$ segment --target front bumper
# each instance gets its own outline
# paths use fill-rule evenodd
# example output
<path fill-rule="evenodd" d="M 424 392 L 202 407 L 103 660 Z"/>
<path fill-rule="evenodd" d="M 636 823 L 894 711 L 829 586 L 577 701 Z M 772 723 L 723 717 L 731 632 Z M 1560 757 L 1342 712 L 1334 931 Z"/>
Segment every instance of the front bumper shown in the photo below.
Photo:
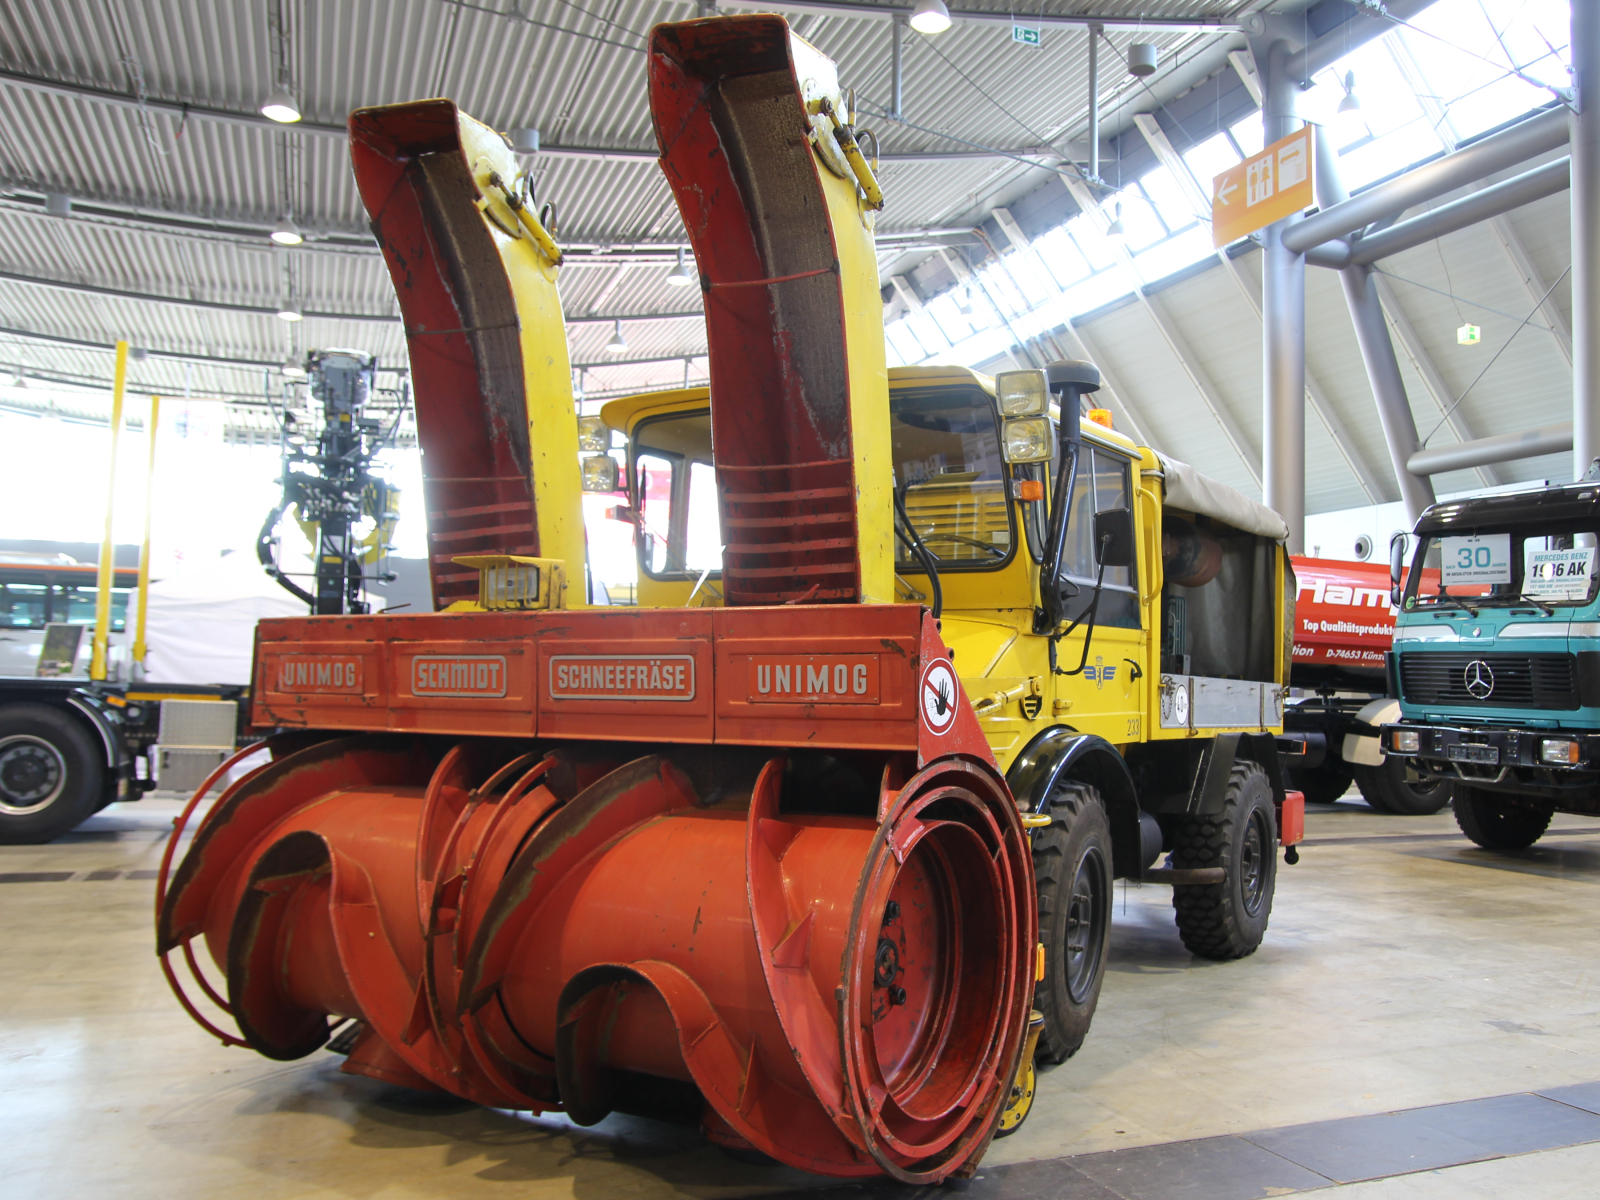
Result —
<path fill-rule="evenodd" d="M 1425 775 L 1464 782 L 1474 787 L 1553 798 L 1600 796 L 1600 735 L 1544 729 L 1434 725 L 1412 722 L 1382 725 L 1380 742 L 1385 753 L 1402 757 Z M 1579 743 L 1577 762 L 1552 763 L 1541 760 L 1542 744 L 1548 740 Z M 1396 733 L 1415 733 L 1419 749 L 1410 752 L 1396 749 Z"/>

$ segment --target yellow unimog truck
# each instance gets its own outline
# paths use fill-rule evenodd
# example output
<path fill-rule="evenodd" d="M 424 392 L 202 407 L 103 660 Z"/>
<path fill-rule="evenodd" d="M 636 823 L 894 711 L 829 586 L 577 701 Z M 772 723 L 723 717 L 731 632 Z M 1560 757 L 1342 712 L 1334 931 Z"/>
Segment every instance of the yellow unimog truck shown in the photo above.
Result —
<path fill-rule="evenodd" d="M 1303 800 L 1286 789 L 1276 747 L 1291 656 L 1295 586 L 1279 515 L 1235 491 L 1110 429 L 1106 410 L 1084 410 L 1100 379 L 1090 362 L 1064 362 L 990 378 L 965 368 L 919 365 L 889 370 L 894 511 L 882 513 L 881 536 L 895 543 L 896 600 L 928 603 L 938 618 L 955 670 L 1018 800 L 1031 813 L 1045 969 L 1034 1002 L 1046 1017 L 1038 1056 L 1058 1063 L 1078 1049 L 1088 1029 L 1104 976 L 1114 879 L 1171 884 L 1181 940 L 1197 956 L 1226 960 L 1253 953 L 1265 934 L 1274 896 L 1278 844 L 1293 863 L 1303 827 Z M 641 607 L 719 605 L 722 537 L 713 464 L 707 390 L 698 387 L 610 401 L 585 433 L 596 449 L 620 433 L 626 445 L 626 481 L 602 453 L 584 462 L 586 488 L 627 493 L 614 515 L 634 525 Z"/>

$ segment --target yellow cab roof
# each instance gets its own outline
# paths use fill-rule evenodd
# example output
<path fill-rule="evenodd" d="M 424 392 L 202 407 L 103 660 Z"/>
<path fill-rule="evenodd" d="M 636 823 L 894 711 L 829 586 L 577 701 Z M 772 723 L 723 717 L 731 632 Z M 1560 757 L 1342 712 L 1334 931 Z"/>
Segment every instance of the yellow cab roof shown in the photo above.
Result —
<path fill-rule="evenodd" d="M 600 409 L 600 416 L 606 427 L 630 434 L 635 424 L 645 416 L 704 407 L 709 401 L 709 387 L 702 385 L 647 393 L 611 400 Z M 928 385 L 974 383 L 992 395 L 994 390 L 993 377 L 963 366 L 942 364 L 889 367 L 888 376 L 891 385 L 907 383 Z M 1091 422 L 1084 422 L 1081 427 L 1084 437 L 1126 451 L 1139 458 L 1139 446 L 1124 434 Z"/>

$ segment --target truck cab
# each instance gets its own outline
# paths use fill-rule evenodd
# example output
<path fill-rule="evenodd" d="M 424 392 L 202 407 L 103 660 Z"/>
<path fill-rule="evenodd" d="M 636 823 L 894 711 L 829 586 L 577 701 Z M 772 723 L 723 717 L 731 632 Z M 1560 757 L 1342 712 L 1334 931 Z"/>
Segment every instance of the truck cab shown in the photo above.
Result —
<path fill-rule="evenodd" d="M 1262 940 L 1271 908 L 1278 845 L 1292 847 L 1302 834 L 1303 797 L 1287 792 L 1277 753 L 1293 634 L 1294 573 L 1281 542 L 1287 531 L 1277 513 L 1110 428 L 1110 413 L 1080 406 L 1099 384 L 1092 363 L 1059 363 L 1047 370 L 988 376 L 954 365 L 889 369 L 889 437 L 894 489 L 878 524 L 894 545 L 894 595 L 877 601 L 924 604 L 934 612 L 961 687 L 1018 802 L 1032 815 L 1041 930 L 1049 965 L 1036 1002 L 1046 1016 L 1040 1054 L 1056 1062 L 1073 1052 L 1086 1032 L 1103 972 L 1113 878 L 1171 884 L 1180 933 L 1193 953 L 1222 960 L 1251 953 Z M 719 606 L 725 538 L 705 387 L 614 399 L 599 420 L 626 441 L 626 466 L 618 483 L 608 463 L 585 464 L 584 477 L 620 486 L 614 517 L 634 524 L 641 607 Z M 825 545 L 825 527 L 802 536 Z"/>
<path fill-rule="evenodd" d="M 1535 491 L 1463 500 L 1430 507 L 1419 520 L 1408 573 L 1401 541 L 1392 547 L 1392 578 L 1400 608 L 1390 665 L 1391 683 L 1400 702 L 1400 721 L 1383 727 L 1384 748 L 1434 777 L 1454 781 L 1456 818 L 1467 836 L 1487 849 L 1520 849 L 1539 839 L 1555 811 L 1600 815 L 1600 602 L 1596 582 L 1596 547 L 1600 534 L 1600 482 L 1587 481 Z"/>

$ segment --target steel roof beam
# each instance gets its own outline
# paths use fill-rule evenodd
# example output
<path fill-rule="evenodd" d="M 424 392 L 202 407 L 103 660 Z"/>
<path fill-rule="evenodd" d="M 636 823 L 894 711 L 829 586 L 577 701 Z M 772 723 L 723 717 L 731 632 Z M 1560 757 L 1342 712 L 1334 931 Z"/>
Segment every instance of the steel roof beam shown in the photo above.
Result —
<path fill-rule="evenodd" d="M 947 5 L 952 21 L 1010 25 L 1018 17 L 1036 25 L 1080 28 L 1097 23 L 1109 30 L 1164 32 L 1230 32 L 1240 29 L 1240 18 L 1226 13 L 1198 14 L 1186 17 L 1132 16 L 1126 14 L 1104 15 L 1092 13 L 1062 14 L 1022 13 L 1018 5 L 1009 10 L 976 10 Z M 890 19 L 910 16 L 913 5 L 867 5 L 841 0 L 721 0 L 722 7 L 807 12 L 857 19 Z M 1391 0 L 1390 7 L 1394 8 L 1404 0 Z"/>
<path fill-rule="evenodd" d="M 148 293 L 28 275 L 9 271 L 0 271 L 0 281 L 5 281 L 130 300 L 245 314 L 276 316 L 280 309 L 276 307 L 241 304 Z M 703 320 L 703 311 L 696 310 L 687 312 L 570 315 L 565 318 L 567 325 L 626 323 L 656 321 Z M 400 324 L 399 315 L 368 313 L 347 313 L 301 309 L 302 318 L 352 321 L 364 323 Z"/>
<path fill-rule="evenodd" d="M 1574 444 L 1573 423 L 1565 422 L 1512 433 L 1497 435 L 1449 446 L 1417 450 L 1407 461 L 1407 469 L 1417 476 L 1437 475 L 1453 471 L 1571 451 Z"/>
<path fill-rule="evenodd" d="M 1283 234 L 1283 245 L 1288 249 L 1301 254 L 1327 240 L 1349 235 L 1376 221 L 1395 216 L 1415 206 L 1524 161 L 1568 144 L 1568 110 L 1561 107 L 1546 110 L 1477 142 L 1375 186 L 1345 202 L 1324 210 L 1299 222 Z"/>

